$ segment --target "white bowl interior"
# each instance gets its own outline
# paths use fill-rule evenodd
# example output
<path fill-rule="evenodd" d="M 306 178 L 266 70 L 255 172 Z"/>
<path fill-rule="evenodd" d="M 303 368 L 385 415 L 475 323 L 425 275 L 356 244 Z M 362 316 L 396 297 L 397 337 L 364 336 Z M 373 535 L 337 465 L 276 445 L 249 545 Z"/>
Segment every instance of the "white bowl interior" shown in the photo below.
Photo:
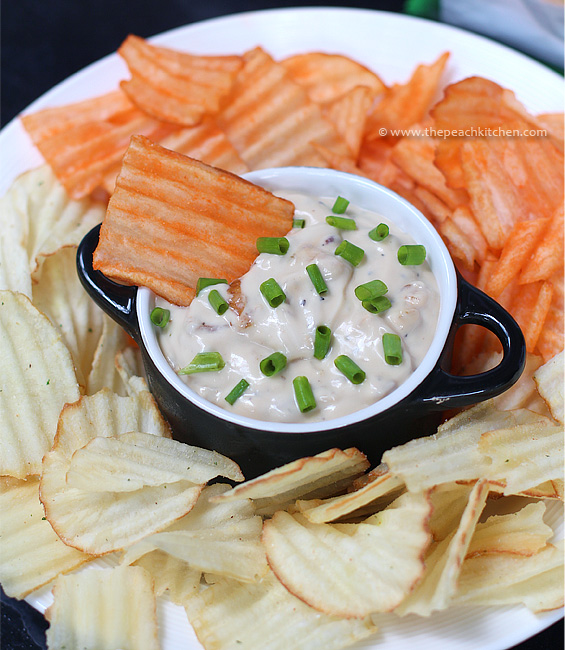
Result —
<path fill-rule="evenodd" d="M 149 316 L 154 304 L 154 295 L 148 288 L 140 288 L 137 300 L 137 315 L 143 342 L 157 368 L 177 391 L 200 408 L 222 419 L 253 429 L 290 433 L 304 433 L 327 430 L 347 426 L 381 413 L 397 403 L 412 392 L 434 368 L 443 350 L 451 325 L 457 299 L 457 284 L 455 270 L 448 251 L 437 232 L 421 212 L 404 199 L 388 189 L 368 179 L 330 169 L 299 167 L 287 167 L 254 171 L 243 176 L 248 180 L 275 193 L 284 190 L 307 193 L 317 196 L 345 196 L 354 204 L 381 214 L 395 223 L 415 240 L 426 247 L 428 261 L 437 281 L 440 295 L 440 308 L 436 332 L 429 349 L 422 362 L 411 376 L 395 390 L 374 404 L 353 413 L 324 422 L 300 423 L 283 423 L 258 420 L 234 414 L 204 399 L 183 382 L 168 363 L 162 352 Z"/>

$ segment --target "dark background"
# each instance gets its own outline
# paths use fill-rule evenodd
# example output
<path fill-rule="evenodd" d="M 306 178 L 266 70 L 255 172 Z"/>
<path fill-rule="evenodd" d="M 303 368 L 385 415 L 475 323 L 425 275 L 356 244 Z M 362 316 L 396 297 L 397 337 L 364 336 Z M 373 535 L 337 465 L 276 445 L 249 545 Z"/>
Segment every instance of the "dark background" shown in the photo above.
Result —
<path fill-rule="evenodd" d="M 220 0 L 153 0 L 4 0 L 1 7 L 1 125 L 6 124 L 28 105 L 53 86 L 84 67 L 115 51 L 129 33 L 148 37 L 179 26 L 232 13 L 272 8 L 298 6 L 297 2 L 280 3 L 253 1 L 243 2 Z M 46 648 L 44 632 L 47 626 L 42 616 L 24 602 L 18 602 L 8 598 L 2 593 L 0 644 L 3 650 L 37 650 Z M 521 650 L 555 650 L 563 647 L 563 624 L 560 622 L 533 638 L 515 647 Z M 355 2 L 356 7 L 402 12 L 404 3 L 400 0 L 375 0 L 371 2 Z M 307 2 L 305 6 L 350 6 L 345 2 Z"/>

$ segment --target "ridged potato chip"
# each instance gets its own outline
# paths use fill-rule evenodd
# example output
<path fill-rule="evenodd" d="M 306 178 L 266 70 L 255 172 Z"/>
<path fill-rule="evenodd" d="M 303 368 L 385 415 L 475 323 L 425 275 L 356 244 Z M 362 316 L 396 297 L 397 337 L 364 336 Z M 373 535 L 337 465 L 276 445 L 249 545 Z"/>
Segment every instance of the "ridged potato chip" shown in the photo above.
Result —
<path fill-rule="evenodd" d="M 124 555 L 122 562 L 130 562 L 155 549 L 159 549 L 178 559 L 188 563 L 193 569 L 246 582 L 256 581 L 266 574 L 268 569 L 263 548 L 260 541 L 262 526 L 262 518 L 256 515 L 252 503 L 246 499 L 235 502 L 214 503 L 213 498 L 225 492 L 230 487 L 222 484 L 215 484 L 204 489 L 194 508 L 186 515 L 161 532 L 148 536 L 132 547 Z"/>
<path fill-rule="evenodd" d="M 322 500 L 298 500 L 296 505 L 300 512 L 312 523 L 323 523 L 330 522 L 350 514 L 371 503 L 386 496 L 396 493 L 404 487 L 404 482 L 389 472 L 384 473 L 375 477 L 365 485 L 346 494 Z"/>
<path fill-rule="evenodd" d="M 521 556 L 508 553 L 485 554 L 466 559 L 462 567 L 455 604 L 475 604 L 483 606 L 501 606 L 523 604 L 535 613 L 559 608 L 563 606 L 564 598 L 564 583 L 563 579 L 564 557 L 563 541 L 556 545 L 548 544 L 539 552 L 530 556 Z"/>
<path fill-rule="evenodd" d="M 543 549 L 554 533 L 551 527 L 546 524 L 543 519 L 546 507 L 542 500 L 534 503 L 529 503 L 516 512 L 491 516 L 476 526 L 465 557 L 469 558 L 489 553 L 508 553 L 516 555 L 533 555 Z"/>
<path fill-rule="evenodd" d="M 344 451 L 337 449 L 331 449 L 314 456 L 302 458 L 282 466 L 235 487 L 216 499 L 221 500 L 230 500 L 246 498 L 252 499 L 259 514 L 270 514 L 291 504 L 298 498 L 320 498 L 337 493 L 368 468 L 369 464 L 364 454 L 353 447 Z"/>
<path fill-rule="evenodd" d="M 160 646 L 158 638 L 156 605 L 151 576 L 142 568 L 125 566 L 99 570 L 86 570 L 79 573 L 60 577 L 56 580 L 53 591 L 54 601 L 45 614 L 50 625 L 46 633 L 47 643 L 50 650 L 67 650 L 71 648 L 85 650 L 97 650 L 113 648 L 127 648 L 131 650 L 159 650 Z"/>
<path fill-rule="evenodd" d="M 40 474 L 43 455 L 50 450 L 55 436 L 59 414 L 65 403 L 75 401 L 81 396 L 71 355 L 54 325 L 40 312 L 32 304 L 26 296 L 8 291 L 0 291 L 0 357 L 2 361 L 2 374 L 0 384 L 0 475 L 8 475 L 18 478 Z"/>
<path fill-rule="evenodd" d="M 564 387 L 563 383 L 564 373 L 564 352 L 562 351 L 537 369 L 533 376 L 534 381 L 541 396 L 547 404 L 554 418 L 563 425 L 564 421 Z"/>
<path fill-rule="evenodd" d="M 194 505 L 203 486 L 186 481 L 146 488 L 133 492 L 118 493 L 110 492 L 87 492 L 70 486 L 65 479 L 75 452 L 95 437 L 109 437 L 136 430 L 162 437 L 170 436 L 169 427 L 163 420 L 151 395 L 144 392 L 127 397 L 121 397 L 106 389 L 94 395 L 82 397 L 79 401 L 64 408 L 60 417 L 53 449 L 44 457 L 40 491 L 40 497 L 45 509 L 46 516 L 59 536 L 69 545 L 89 553 L 99 555 L 123 548 L 162 528 L 187 513 Z"/>
<path fill-rule="evenodd" d="M 51 582 L 58 574 L 70 572 L 93 558 L 65 545 L 58 537 L 45 517 L 43 507 L 39 499 L 39 480 L 34 477 L 24 481 L 2 477 L 0 481 L 0 537 L 2 541 L 2 552 L 0 556 L 0 581 L 6 594 L 11 597 L 21 599 L 33 591 Z"/>
<path fill-rule="evenodd" d="M 252 650 L 338 650 L 363 640 L 375 632 L 376 628 L 369 619 L 357 620 L 348 620 L 323 614 L 313 609 L 287 591 L 271 573 L 259 583 L 241 583 L 223 578 L 184 603 L 188 618 L 204 648 L 211 650 L 242 647 Z"/>
<path fill-rule="evenodd" d="M 87 389 L 87 379 L 92 371 L 97 348 L 105 326 L 105 321 L 110 320 L 83 289 L 76 272 L 76 246 L 63 247 L 45 259 L 34 279 L 32 301 L 35 306 L 48 317 L 61 334 L 64 342 L 71 353 L 75 366 L 80 384 Z"/>
<path fill-rule="evenodd" d="M 170 439 L 146 433 L 126 432 L 117 437 L 95 437 L 73 454 L 66 478 L 67 485 L 88 492 L 133 492 L 148 486 L 154 487 L 183 481 L 195 484 L 203 484 L 220 475 L 238 482 L 244 479 L 238 464 L 217 452 L 195 447 Z"/>
<path fill-rule="evenodd" d="M 425 572 L 422 579 L 404 601 L 396 608 L 395 613 L 402 616 L 412 613 L 422 616 L 429 616 L 432 612 L 445 609 L 450 605 L 457 588 L 459 574 L 473 534 L 485 505 L 489 492 L 488 481 L 483 480 L 477 482 L 470 492 L 466 505 L 456 529 L 447 537 L 440 542 L 431 546 L 425 560 Z"/>
<path fill-rule="evenodd" d="M 84 235 L 104 218 L 105 207 L 103 203 L 89 199 L 75 200 L 71 199 L 48 165 L 44 165 L 23 174 L 16 179 L 8 191 L 0 201 L 0 224 L 2 228 L 2 250 L 14 260 L 15 267 L 6 269 L 8 275 L 23 273 L 23 246 L 27 253 L 29 273 L 34 274 L 44 258 L 54 253 L 64 246 L 78 246 Z M 19 291 L 31 297 L 31 285 L 26 291 L 21 283 Z M 4 279 L 0 288 L 11 288 Z M 8 250 L 7 245 L 14 246 L 14 250 Z"/>
<path fill-rule="evenodd" d="M 427 495 L 423 493 L 405 493 L 384 510 L 357 524 L 313 524 L 301 515 L 280 511 L 264 523 L 262 540 L 266 550 L 268 562 L 276 576 L 289 591 L 312 607 L 324 613 L 349 618 L 363 618 L 372 613 L 391 611 L 403 601 L 424 573 L 423 557 L 431 539 L 426 525 L 432 509 Z"/>

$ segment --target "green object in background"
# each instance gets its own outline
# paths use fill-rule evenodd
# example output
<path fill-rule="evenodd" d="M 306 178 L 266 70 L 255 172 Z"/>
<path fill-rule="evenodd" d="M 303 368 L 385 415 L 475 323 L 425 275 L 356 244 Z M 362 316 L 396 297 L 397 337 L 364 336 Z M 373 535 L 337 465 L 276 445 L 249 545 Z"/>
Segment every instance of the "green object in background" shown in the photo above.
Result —
<path fill-rule="evenodd" d="M 440 0 L 406 0 L 404 6 L 404 12 L 411 15 L 437 20 L 439 16 L 439 8 Z"/>

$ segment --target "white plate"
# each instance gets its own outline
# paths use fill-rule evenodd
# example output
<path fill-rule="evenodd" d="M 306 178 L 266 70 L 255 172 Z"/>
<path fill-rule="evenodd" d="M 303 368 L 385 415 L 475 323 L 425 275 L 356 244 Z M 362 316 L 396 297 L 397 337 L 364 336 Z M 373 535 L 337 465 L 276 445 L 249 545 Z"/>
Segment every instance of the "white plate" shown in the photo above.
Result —
<path fill-rule="evenodd" d="M 252 12 L 223 17 L 172 30 L 155 38 L 156 43 L 201 54 L 241 53 L 260 44 L 276 58 L 307 51 L 322 51 L 347 54 L 373 69 L 388 83 L 406 80 L 419 62 L 432 62 L 441 52 L 449 50 L 451 54 L 446 81 L 451 82 L 473 75 L 485 76 L 515 91 L 518 98 L 531 112 L 563 111 L 563 80 L 549 69 L 514 51 L 485 39 L 452 27 L 401 15 L 361 9 L 324 8 L 299 8 Z M 425 650 L 504 650 L 537 633 L 562 617 L 561 610 L 536 616 L 523 607 L 500 608 L 457 608 L 423 619 L 413 616 L 400 619 L 391 615 L 379 617 L 380 631 L 373 639 L 356 645 L 356 649 L 405 650 L 409 647 Z M 79 100 L 115 89 L 120 79 L 129 78 L 125 66 L 117 55 L 111 55 L 92 65 L 57 86 L 32 104 L 26 112 Z M 19 122 L 14 119 L 0 134 L 0 195 L 4 193 L 17 175 L 42 163 L 41 157 L 30 143 Z M 165 601 L 159 601 L 162 650 L 196 650 L 201 648 L 186 620 L 184 610 Z M 44 589 L 26 599 L 42 613 L 51 601 L 50 591 Z M 555 524 L 561 519 L 561 508 L 555 503 L 550 509 L 548 522 Z"/>

